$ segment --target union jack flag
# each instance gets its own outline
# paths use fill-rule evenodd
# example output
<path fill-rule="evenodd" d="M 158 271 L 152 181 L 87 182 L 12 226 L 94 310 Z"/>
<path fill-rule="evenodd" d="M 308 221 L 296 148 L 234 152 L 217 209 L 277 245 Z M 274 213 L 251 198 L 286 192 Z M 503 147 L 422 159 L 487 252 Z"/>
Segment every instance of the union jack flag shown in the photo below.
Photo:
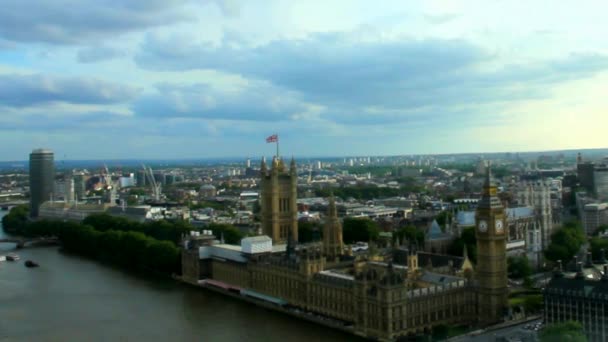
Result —
<path fill-rule="evenodd" d="M 278 135 L 276 134 L 274 134 L 266 138 L 266 141 L 267 143 L 278 142 Z"/>

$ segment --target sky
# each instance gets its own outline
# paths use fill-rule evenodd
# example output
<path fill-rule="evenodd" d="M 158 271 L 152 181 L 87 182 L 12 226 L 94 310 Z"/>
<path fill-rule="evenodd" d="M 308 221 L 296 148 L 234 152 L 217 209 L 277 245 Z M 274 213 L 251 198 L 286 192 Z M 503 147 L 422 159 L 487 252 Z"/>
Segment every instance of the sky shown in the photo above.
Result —
<path fill-rule="evenodd" d="M 25 160 L 33 148 L 53 148 L 57 159 L 114 159 L 137 158 L 167 159 L 271 156 L 275 146 L 264 141 L 267 136 L 278 133 L 282 154 L 303 156 L 385 155 L 520 151 L 608 147 L 608 28 L 608 3 L 604 1 L 525 1 L 514 0 L 472 1 L 244 0 L 105 0 L 3 0 L 0 12 L 0 160 Z"/>

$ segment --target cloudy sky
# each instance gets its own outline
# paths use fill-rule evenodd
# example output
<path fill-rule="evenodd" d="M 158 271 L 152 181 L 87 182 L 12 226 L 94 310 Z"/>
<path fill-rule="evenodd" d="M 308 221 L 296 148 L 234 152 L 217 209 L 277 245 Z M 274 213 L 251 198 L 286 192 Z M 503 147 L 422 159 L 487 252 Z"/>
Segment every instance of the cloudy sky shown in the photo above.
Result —
<path fill-rule="evenodd" d="M 265 143 L 265 137 L 278 132 L 284 153 L 301 156 L 378 155 L 467 152 L 515 151 L 607 147 L 608 123 L 608 5 L 605 1 L 535 1 L 480 1 L 232 0 L 2 0 L 0 19 L 0 160 L 24 160 L 33 147 L 51 147 L 60 159 L 247 157 L 272 154 L 273 146 Z"/>

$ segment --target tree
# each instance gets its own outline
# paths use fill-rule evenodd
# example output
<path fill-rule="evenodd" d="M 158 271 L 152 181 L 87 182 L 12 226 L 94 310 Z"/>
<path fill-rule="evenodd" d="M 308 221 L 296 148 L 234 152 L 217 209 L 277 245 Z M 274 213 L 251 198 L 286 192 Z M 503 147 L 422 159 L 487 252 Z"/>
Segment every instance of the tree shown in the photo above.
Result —
<path fill-rule="evenodd" d="M 232 225 L 226 224 L 219 224 L 213 223 L 208 226 L 208 229 L 212 230 L 214 236 L 219 239 L 223 236 L 225 243 L 230 244 L 239 244 L 241 240 L 246 235 L 239 230 L 239 229 Z"/>
<path fill-rule="evenodd" d="M 595 236 L 597 236 L 601 234 L 599 233 L 604 233 L 607 229 L 608 231 L 608 225 L 605 225 L 605 224 L 597 227 L 597 228 L 593 234 Z"/>
<path fill-rule="evenodd" d="M 540 340 L 542 342 L 562 341 L 577 342 L 586 342 L 587 340 L 583 330 L 582 326 L 579 322 L 573 321 L 565 321 L 567 322 L 558 323 L 546 326 L 539 334 Z"/>
<path fill-rule="evenodd" d="M 406 240 L 413 243 L 416 242 L 420 246 L 424 246 L 425 234 L 423 230 L 419 229 L 412 225 L 408 225 L 399 229 L 395 234 L 395 238 L 398 238 L 402 243 Z"/>
<path fill-rule="evenodd" d="M 466 245 L 467 251 L 467 255 L 474 264 L 476 262 L 477 252 L 475 229 L 474 227 L 470 227 L 463 230 L 460 237 L 454 240 L 448 249 L 448 253 L 452 255 L 459 256 L 463 256 L 464 248 Z"/>
<path fill-rule="evenodd" d="M 449 211 L 442 211 L 437 215 L 436 220 L 437 222 L 443 230 L 446 224 L 452 217 L 452 213 Z"/>
<path fill-rule="evenodd" d="M 351 243 L 355 242 L 360 241 L 368 242 L 377 240 L 379 236 L 379 229 L 376 223 L 372 220 L 368 218 L 345 218 L 343 224 L 343 239 L 345 243 Z"/>
<path fill-rule="evenodd" d="M 579 222 L 575 221 L 572 221 L 567 223 L 560 229 L 551 235 L 551 242 L 546 251 L 545 252 L 546 259 L 556 262 L 557 260 L 561 260 L 565 263 L 569 262 L 578 251 L 585 241 L 585 234 Z"/>
<path fill-rule="evenodd" d="M 12 208 L 10 212 L 2 218 L 3 230 L 8 233 L 22 235 L 27 224 L 29 213 L 29 209 L 27 205 L 20 205 Z"/>
<path fill-rule="evenodd" d="M 529 263 L 529 259 L 525 256 L 514 257 L 510 257 L 507 259 L 508 267 L 508 272 L 510 277 L 516 279 L 520 279 L 529 277 L 532 273 L 532 269 Z"/>
<path fill-rule="evenodd" d="M 300 221 L 302 222 L 298 222 L 298 243 L 306 243 L 314 241 L 318 241 L 322 236 L 321 233 L 322 229 L 319 224 L 305 221 Z"/>

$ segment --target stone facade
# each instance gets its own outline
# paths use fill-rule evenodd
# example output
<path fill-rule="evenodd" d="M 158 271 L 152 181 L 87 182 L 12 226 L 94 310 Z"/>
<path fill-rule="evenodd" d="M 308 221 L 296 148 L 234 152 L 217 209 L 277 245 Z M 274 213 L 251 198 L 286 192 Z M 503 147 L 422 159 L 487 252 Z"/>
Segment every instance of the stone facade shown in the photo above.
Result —
<path fill-rule="evenodd" d="M 296 242 L 298 238 L 297 201 L 297 175 L 295 162 L 292 158 L 290 169 L 287 171 L 282 159 L 274 157 L 269 171 L 264 158 L 262 161 L 261 168 L 261 201 L 260 199 L 262 222 L 262 230 L 263 234 L 269 236 L 275 244 L 286 243 L 290 234 Z"/>
<path fill-rule="evenodd" d="M 311 314 L 333 322 L 358 335 L 381 341 L 390 341 L 419 334 L 429 334 L 436 326 L 459 324 L 469 325 L 493 323 L 501 319 L 506 297 L 506 270 L 505 233 L 500 234 L 496 222 L 505 219 L 504 208 L 495 206 L 496 189 L 493 185 L 485 187 L 484 196 L 477 215 L 479 220 L 490 222 L 488 231 L 478 233 L 479 269 L 476 280 L 471 280 L 474 270 L 466 257 L 446 259 L 436 255 L 426 256 L 437 264 L 435 268 L 419 264 L 417 252 L 396 245 L 392 253 L 382 258 L 370 254 L 355 256 L 345 255 L 340 226 L 335 205 L 331 199 L 325 230 L 326 236 L 323 242 L 296 246 L 293 232 L 280 229 L 283 224 L 297 229 L 297 225 L 291 221 L 291 207 L 278 204 L 282 200 L 295 201 L 295 188 L 289 188 L 295 178 L 295 163 L 287 173 L 281 162 L 275 158 L 270 173 L 262 162 L 263 231 L 277 238 L 278 242 L 270 249 L 260 252 L 247 252 L 241 247 L 230 245 L 209 245 L 197 236 L 186 237 L 182 256 L 183 270 L 182 278 L 192 283 L 200 284 L 202 279 L 208 279 L 221 286 L 247 296 L 254 292 L 269 303 L 281 305 L 284 310 L 294 310 Z M 436 273 L 442 269 L 447 273 Z"/>
<path fill-rule="evenodd" d="M 476 219 L 477 256 L 476 275 L 478 283 L 478 296 L 479 318 L 483 325 L 499 322 L 502 318 L 507 305 L 507 297 L 508 291 L 507 286 L 506 229 L 506 214 L 501 202 L 497 195 L 497 187 L 492 182 L 489 167 L 483 188 L 482 197 L 478 204 Z"/>

